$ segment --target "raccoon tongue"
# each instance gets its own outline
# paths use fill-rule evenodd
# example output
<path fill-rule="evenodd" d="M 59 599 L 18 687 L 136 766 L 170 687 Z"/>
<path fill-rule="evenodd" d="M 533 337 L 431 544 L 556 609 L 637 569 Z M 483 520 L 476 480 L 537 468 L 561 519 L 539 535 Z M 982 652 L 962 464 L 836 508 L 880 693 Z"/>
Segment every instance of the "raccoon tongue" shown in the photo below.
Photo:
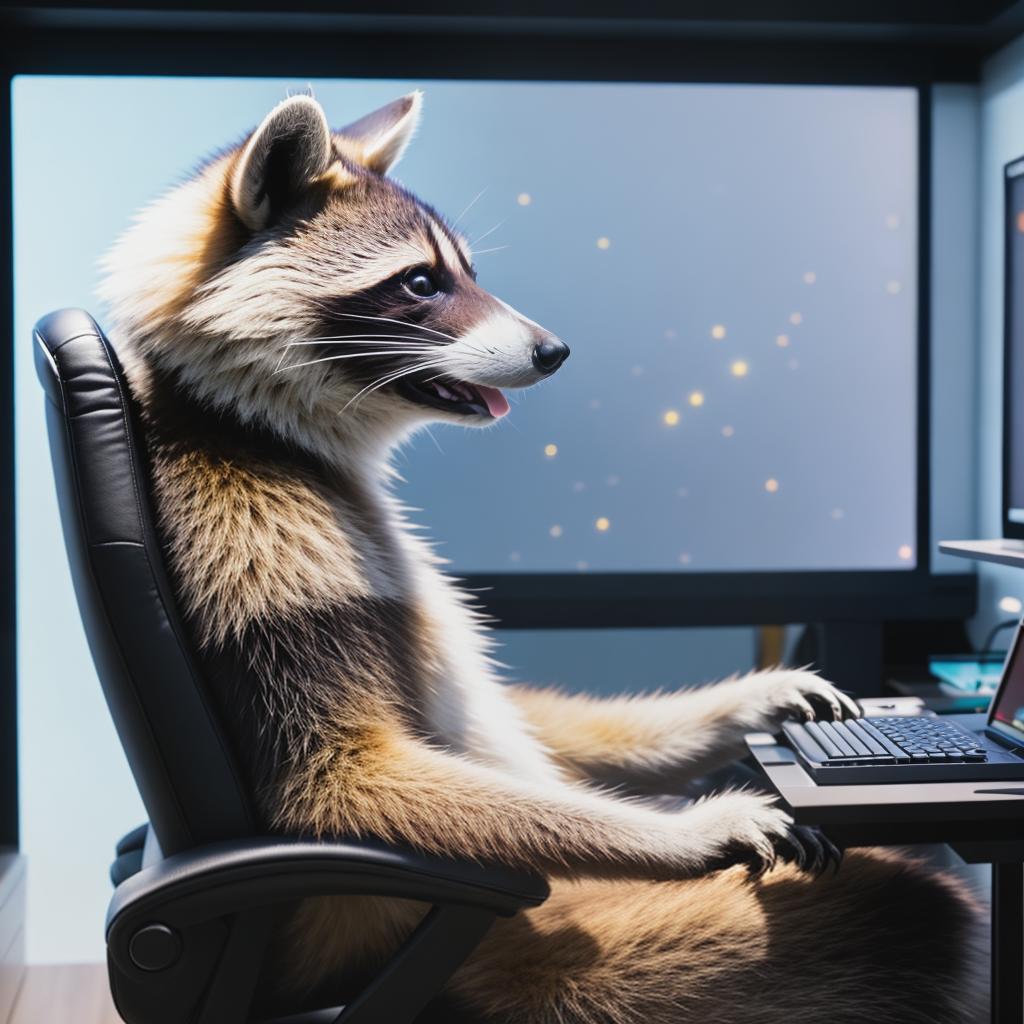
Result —
<path fill-rule="evenodd" d="M 484 401 L 491 416 L 495 419 L 500 418 L 509 412 L 510 406 L 508 400 L 501 390 L 491 387 L 476 385 L 475 389 Z"/>

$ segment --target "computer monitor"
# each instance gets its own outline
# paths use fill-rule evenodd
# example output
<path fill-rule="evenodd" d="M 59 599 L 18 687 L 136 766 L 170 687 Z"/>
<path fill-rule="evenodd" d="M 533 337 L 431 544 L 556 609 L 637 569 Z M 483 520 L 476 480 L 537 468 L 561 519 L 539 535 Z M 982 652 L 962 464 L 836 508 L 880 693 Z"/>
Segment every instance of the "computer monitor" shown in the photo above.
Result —
<path fill-rule="evenodd" d="M 1005 194 L 1004 355 L 1003 432 L 1003 531 L 1006 538 L 1024 539 L 1024 157 L 1006 164 L 1004 171 Z"/>
<path fill-rule="evenodd" d="M 415 87 L 426 93 L 424 125 L 397 172 L 403 182 L 453 219 L 474 245 L 482 284 L 567 340 L 574 355 L 552 382 L 523 396 L 506 423 L 487 433 L 437 429 L 400 457 L 401 497 L 417 509 L 457 574 L 534 602 L 541 593 L 581 607 L 595 594 L 612 598 L 627 617 L 659 594 L 659 615 L 680 614 L 679 596 L 766 594 L 773 601 L 803 593 L 811 610 L 851 583 L 866 595 L 899 593 L 902 580 L 928 581 L 927 515 L 920 384 L 924 370 L 920 313 L 920 97 L 907 86 L 443 80 L 28 76 L 13 82 L 17 337 L 24 337 L 33 319 L 52 307 L 76 302 L 94 309 L 95 261 L 138 208 L 189 171 L 206 153 L 243 134 L 290 89 L 311 87 L 337 125 Z M 43 439 L 36 423 L 19 415 L 19 463 L 30 466 Z M 74 152 L 74 189 L 54 189 L 46 168 L 60 168 Z M 19 497 L 26 517 L 39 508 L 28 474 Z M 51 244 L 54 218 L 73 225 L 56 251 Z"/>

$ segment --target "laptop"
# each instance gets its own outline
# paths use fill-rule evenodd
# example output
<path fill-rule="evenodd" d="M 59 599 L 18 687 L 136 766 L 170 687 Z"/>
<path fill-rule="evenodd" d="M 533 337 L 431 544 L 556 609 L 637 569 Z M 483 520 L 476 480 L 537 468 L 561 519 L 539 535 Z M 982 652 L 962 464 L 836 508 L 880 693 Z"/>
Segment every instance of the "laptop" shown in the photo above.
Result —
<path fill-rule="evenodd" d="M 956 781 L 1024 780 L 1024 619 L 1016 630 L 984 723 L 979 727 L 977 715 L 873 717 L 839 722 L 788 722 L 783 725 L 783 733 L 801 764 L 818 784 L 859 784 Z"/>

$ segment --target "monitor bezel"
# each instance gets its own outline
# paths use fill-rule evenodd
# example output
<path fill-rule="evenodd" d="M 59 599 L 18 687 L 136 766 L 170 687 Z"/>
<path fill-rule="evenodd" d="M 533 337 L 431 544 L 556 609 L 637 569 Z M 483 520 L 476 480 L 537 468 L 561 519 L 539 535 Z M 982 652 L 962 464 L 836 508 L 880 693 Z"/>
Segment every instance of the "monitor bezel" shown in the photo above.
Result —
<path fill-rule="evenodd" d="M 1024 155 L 1003 165 L 1003 274 L 1003 360 L 1002 401 L 1001 504 L 1003 537 L 1009 539 L 1024 539 L 1024 513 L 1018 522 L 1011 517 L 1014 511 L 1010 506 L 1011 431 L 1009 414 L 1012 392 L 1009 368 L 1013 349 L 1011 306 L 1015 296 L 1010 272 L 1013 232 L 1010 200 L 1013 183 L 1024 175 Z"/>
<path fill-rule="evenodd" d="M 546 35 L 534 49 L 528 75 L 514 33 L 438 36 L 428 48 L 417 39 L 381 34 L 349 48 L 344 68 L 322 38 L 292 32 L 292 46 L 283 45 L 282 36 L 253 33 L 226 48 L 217 33 L 167 30 L 155 35 L 139 29 L 89 33 L 54 28 L 28 33 L 5 69 L 0 148 L 0 199 L 6 224 L 11 225 L 10 138 L 11 79 L 18 74 L 162 74 L 180 76 L 418 77 L 432 79 L 758 83 L 905 87 L 917 91 L 918 179 L 916 498 L 915 566 L 905 569 L 812 570 L 698 573 L 691 571 L 560 573 L 473 573 L 463 577 L 488 612 L 509 628 L 588 628 L 867 621 L 964 617 L 974 611 L 974 579 L 931 573 L 930 501 L 931 69 L 874 62 L 868 67 L 840 49 L 831 56 L 819 47 L 786 48 L 768 58 L 762 48 L 735 42 L 722 46 L 649 38 L 625 48 L 615 39 L 579 35 L 567 51 L 561 38 Z M 13 314 L 10 251 L 1 270 L 9 323 Z M 13 475 L 13 424 L 8 421 L 3 439 L 8 479 Z M 14 389 L 9 366 L 4 384 L 9 410 Z M 7 508 L 8 537 L 13 536 L 13 508 Z M 306 58 L 297 61 L 300 38 Z"/>

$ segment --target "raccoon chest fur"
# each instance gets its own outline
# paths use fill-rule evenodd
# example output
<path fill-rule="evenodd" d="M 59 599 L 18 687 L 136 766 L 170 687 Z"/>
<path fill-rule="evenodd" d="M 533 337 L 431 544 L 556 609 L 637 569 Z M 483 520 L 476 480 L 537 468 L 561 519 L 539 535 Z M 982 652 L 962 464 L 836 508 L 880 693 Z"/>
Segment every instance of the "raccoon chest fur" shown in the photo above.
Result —
<path fill-rule="evenodd" d="M 441 571 L 439 560 L 405 520 L 403 511 L 382 485 L 319 473 L 286 460 L 256 457 L 240 448 L 226 451 L 156 440 L 153 481 L 175 581 L 229 719 L 236 723 L 236 742 L 258 781 L 269 782 L 279 764 L 307 748 L 326 724 L 338 725 L 373 700 L 399 706 L 409 726 L 439 745 L 527 777 L 554 779 L 558 772 L 505 693 L 489 656 L 490 641 L 477 612 Z"/>

